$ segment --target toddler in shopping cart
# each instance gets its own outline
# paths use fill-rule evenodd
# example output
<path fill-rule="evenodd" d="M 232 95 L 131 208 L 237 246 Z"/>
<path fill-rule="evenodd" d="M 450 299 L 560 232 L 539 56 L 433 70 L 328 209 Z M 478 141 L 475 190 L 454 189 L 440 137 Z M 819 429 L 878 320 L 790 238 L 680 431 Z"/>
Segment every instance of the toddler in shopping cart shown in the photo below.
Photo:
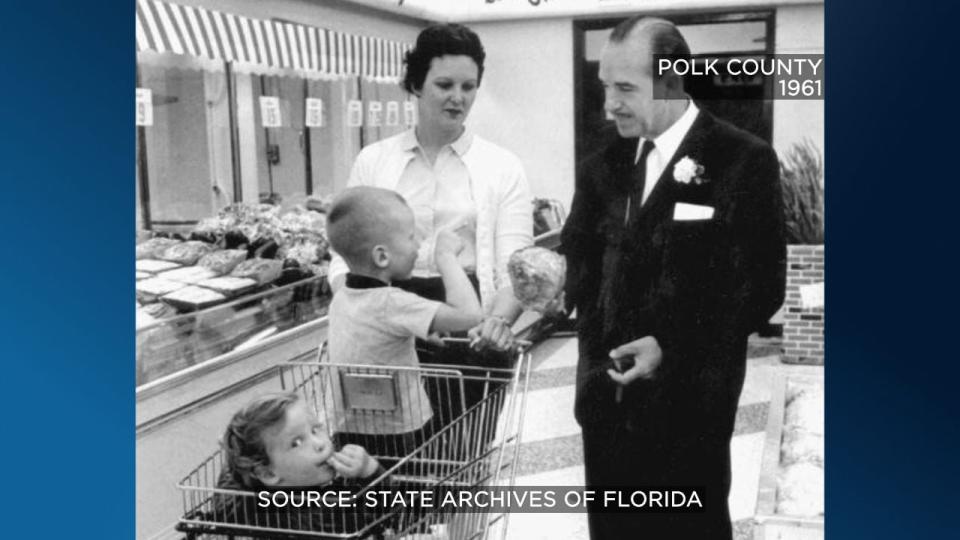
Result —
<path fill-rule="evenodd" d="M 234 415 L 223 437 L 222 444 L 227 459 L 221 483 L 247 489 L 258 489 L 268 487 L 322 487 L 332 484 L 337 477 L 360 482 L 373 479 L 384 471 L 375 458 L 371 457 L 363 447 L 356 445 L 345 445 L 337 452 L 324 425 L 299 394 L 290 392 L 264 395 L 255 399 Z"/>
<path fill-rule="evenodd" d="M 345 283 L 334 296 L 329 311 L 328 341 L 330 361 L 337 364 L 419 367 L 414 338 L 427 339 L 431 334 L 464 331 L 480 324 L 482 313 L 478 298 L 457 257 L 465 246 L 453 227 L 438 231 L 433 256 L 446 292 L 446 303 L 429 300 L 391 285 L 395 281 L 410 278 L 421 245 L 415 227 L 414 214 L 401 195 L 391 190 L 363 186 L 346 189 L 334 200 L 327 219 L 327 231 L 333 250 L 345 260 L 349 268 Z M 341 440 L 361 443 L 387 464 L 411 452 L 427 437 L 433 412 L 421 380 L 413 370 L 391 372 L 397 382 L 398 407 L 369 414 L 347 411 Z"/>
<path fill-rule="evenodd" d="M 217 488 L 245 491 L 296 490 L 318 490 L 360 488 L 380 478 L 386 471 L 363 447 L 349 444 L 337 450 L 324 425 L 312 409 L 297 392 L 268 394 L 258 397 L 234 414 L 221 441 L 224 457 L 224 465 L 217 483 Z M 263 505 L 260 498 L 228 496 L 218 493 L 213 516 L 207 520 L 239 526 L 268 526 L 278 529 L 342 532 L 361 529 L 377 516 L 350 513 L 336 506 L 319 510 L 315 508 L 282 508 Z"/>

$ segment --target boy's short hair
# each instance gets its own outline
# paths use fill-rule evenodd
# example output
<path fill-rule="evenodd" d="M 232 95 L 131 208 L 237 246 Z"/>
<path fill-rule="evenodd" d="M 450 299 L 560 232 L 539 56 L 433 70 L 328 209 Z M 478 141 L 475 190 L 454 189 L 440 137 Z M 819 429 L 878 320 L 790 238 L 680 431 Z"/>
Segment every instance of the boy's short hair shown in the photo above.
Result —
<path fill-rule="evenodd" d="M 227 428 L 221 443 L 226 459 L 225 472 L 229 471 L 235 481 L 247 488 L 261 487 L 261 483 L 255 474 L 257 467 L 271 465 L 262 434 L 265 430 L 283 420 L 289 407 L 301 398 L 295 391 L 285 393 L 273 393 L 261 396 L 252 401 L 234 415 Z"/>
<path fill-rule="evenodd" d="M 407 206 L 405 199 L 397 192 L 381 188 L 365 186 L 359 186 L 346 189 L 337 196 L 333 202 L 327 217 L 327 234 L 333 250 L 346 261 L 351 270 L 366 269 L 371 265 L 371 250 L 375 245 L 384 241 L 394 225 L 389 219 L 397 205 Z"/>

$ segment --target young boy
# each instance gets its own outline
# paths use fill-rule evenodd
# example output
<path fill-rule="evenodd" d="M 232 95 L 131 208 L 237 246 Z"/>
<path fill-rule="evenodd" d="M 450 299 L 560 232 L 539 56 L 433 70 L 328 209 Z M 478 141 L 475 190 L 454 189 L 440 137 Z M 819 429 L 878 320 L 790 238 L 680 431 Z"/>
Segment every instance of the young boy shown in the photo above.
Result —
<path fill-rule="evenodd" d="M 426 339 L 430 334 L 469 330 L 479 323 L 482 315 L 480 303 L 467 276 L 456 258 L 465 245 L 453 230 L 442 230 L 436 236 L 434 259 L 446 290 L 446 303 L 428 300 L 390 285 L 393 281 L 410 278 L 420 245 L 416 236 L 413 213 L 402 197 L 394 191 L 371 187 L 354 187 L 344 191 L 334 201 L 327 218 L 327 231 L 332 247 L 346 262 L 349 269 L 344 286 L 334 295 L 329 311 L 329 354 L 332 363 L 417 367 L 415 337 Z M 413 450 L 428 434 L 424 428 L 434 415 L 417 372 L 399 370 L 391 375 L 396 377 L 399 405 L 395 410 L 364 414 L 348 410 L 344 428 L 346 440 L 360 442 L 379 456 L 400 457 Z"/>

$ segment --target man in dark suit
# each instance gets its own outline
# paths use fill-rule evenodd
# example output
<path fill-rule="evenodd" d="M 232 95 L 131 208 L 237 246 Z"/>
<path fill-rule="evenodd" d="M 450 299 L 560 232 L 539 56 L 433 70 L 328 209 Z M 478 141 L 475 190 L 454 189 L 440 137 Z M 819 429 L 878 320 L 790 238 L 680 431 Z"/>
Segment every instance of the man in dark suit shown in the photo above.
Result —
<path fill-rule="evenodd" d="M 571 212 L 562 234 L 562 250 L 568 258 L 567 301 L 578 313 L 579 358 L 575 415 L 582 428 L 587 487 L 599 489 L 611 486 L 698 488 L 703 510 L 696 513 L 590 513 L 589 521 L 592 540 L 635 538 L 672 539 L 731 539 L 732 531 L 727 502 L 730 485 L 730 443 L 746 368 L 747 337 L 780 307 L 784 293 L 785 252 L 778 158 L 767 143 L 699 109 L 684 92 L 682 78 L 675 74 L 653 75 L 653 54 L 676 54 L 689 57 L 689 48 L 673 24 L 661 19 L 633 18 L 616 27 L 601 56 L 599 77 L 605 88 L 605 109 L 615 120 L 619 138 L 580 166 Z"/>

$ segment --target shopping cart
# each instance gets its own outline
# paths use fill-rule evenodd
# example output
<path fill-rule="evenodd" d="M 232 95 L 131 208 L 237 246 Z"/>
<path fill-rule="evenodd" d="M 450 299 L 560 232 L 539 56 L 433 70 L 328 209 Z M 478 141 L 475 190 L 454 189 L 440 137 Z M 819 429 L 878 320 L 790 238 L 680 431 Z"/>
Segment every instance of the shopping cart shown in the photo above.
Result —
<path fill-rule="evenodd" d="M 423 491 L 466 490 L 513 485 L 520 449 L 520 438 L 531 365 L 526 342 L 515 350 L 516 362 L 509 369 L 423 364 L 417 367 L 339 364 L 330 362 L 321 346 L 317 362 L 284 364 L 275 368 L 281 391 L 298 391 L 328 425 L 335 444 L 344 442 L 344 437 L 401 414 L 403 408 L 422 400 L 422 389 L 430 390 L 434 420 L 413 438 L 371 438 L 366 449 L 387 469 L 385 473 L 355 491 L 355 500 L 364 501 L 367 494 L 390 490 Z M 418 505 L 387 505 L 378 509 L 345 511 L 338 509 L 303 511 L 257 508 L 257 493 L 217 487 L 226 457 L 219 450 L 194 469 L 178 485 L 182 495 L 183 514 L 176 528 L 189 539 L 221 537 L 240 538 L 282 538 L 450 540 L 482 539 L 506 532 L 508 513 L 474 508 L 428 508 Z M 469 404 L 464 389 L 470 384 L 483 389 L 483 397 Z"/>

